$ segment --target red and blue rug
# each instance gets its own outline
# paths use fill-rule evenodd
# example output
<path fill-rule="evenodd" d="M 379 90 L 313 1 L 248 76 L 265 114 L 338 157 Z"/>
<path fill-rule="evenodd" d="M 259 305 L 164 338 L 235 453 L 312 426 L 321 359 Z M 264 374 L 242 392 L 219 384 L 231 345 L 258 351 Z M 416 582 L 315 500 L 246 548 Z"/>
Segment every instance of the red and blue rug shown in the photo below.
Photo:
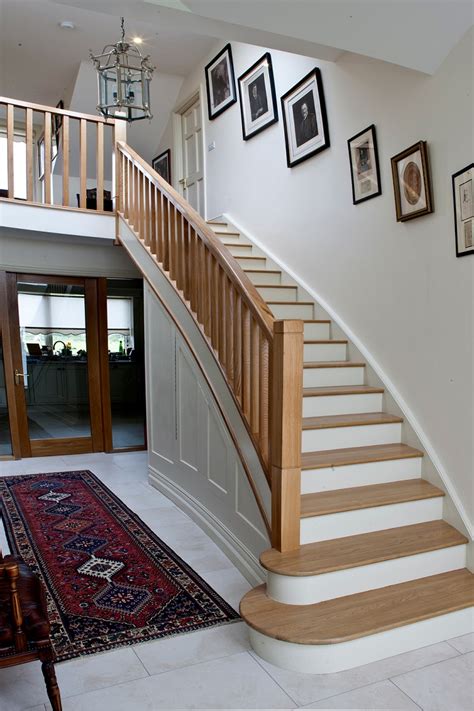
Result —
<path fill-rule="evenodd" d="M 46 589 L 53 644 L 59 661 L 159 638 L 224 624 L 238 619 L 237 613 L 105 486 L 89 470 L 49 474 L 40 474 L 0 478 L 0 496 L 3 501 L 4 524 L 13 547 L 25 562 L 40 576 Z"/>

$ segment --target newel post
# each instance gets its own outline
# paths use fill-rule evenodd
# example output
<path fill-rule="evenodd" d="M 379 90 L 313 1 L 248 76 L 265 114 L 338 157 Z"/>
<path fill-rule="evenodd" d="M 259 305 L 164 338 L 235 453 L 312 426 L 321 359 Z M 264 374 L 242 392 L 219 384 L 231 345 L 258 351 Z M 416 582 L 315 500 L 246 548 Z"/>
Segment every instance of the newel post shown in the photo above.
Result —
<path fill-rule="evenodd" d="M 118 141 L 126 142 L 127 123 L 124 120 L 116 119 L 114 121 L 114 145 L 115 149 L 114 153 L 113 174 L 113 184 L 115 187 L 115 208 L 116 236 L 115 243 L 119 245 L 119 229 L 120 229 L 118 212 L 122 210 L 123 192 L 123 172 L 121 168 L 122 164 L 122 157 L 118 147 Z"/>
<path fill-rule="evenodd" d="M 272 546 L 282 552 L 298 549 L 300 542 L 300 520 L 302 425 L 303 367 L 304 322 L 300 320 L 283 320 L 274 322 L 274 332 L 272 368 L 271 441 L 272 536 Z"/>

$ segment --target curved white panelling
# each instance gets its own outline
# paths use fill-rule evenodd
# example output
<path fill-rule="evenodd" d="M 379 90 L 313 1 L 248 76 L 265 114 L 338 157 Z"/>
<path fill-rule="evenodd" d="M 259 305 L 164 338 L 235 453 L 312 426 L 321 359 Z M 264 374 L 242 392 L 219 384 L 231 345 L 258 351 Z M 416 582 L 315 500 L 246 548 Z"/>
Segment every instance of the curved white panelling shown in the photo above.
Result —
<path fill-rule="evenodd" d="M 293 270 L 273 253 L 267 246 L 263 244 L 240 225 L 232 216 L 225 213 L 223 218 L 230 223 L 248 239 L 264 252 L 269 258 L 285 272 L 317 302 L 335 322 L 354 345 L 374 371 L 394 399 L 419 441 L 421 446 L 426 452 L 442 482 L 471 540 L 474 538 L 474 527 L 467 514 L 464 506 L 458 495 L 453 483 L 436 452 L 435 448 L 412 410 L 395 385 L 372 355 L 344 320 L 333 310 L 326 300 L 303 280 L 295 274 Z"/>
<path fill-rule="evenodd" d="M 307 645 L 281 641 L 264 635 L 249 627 L 249 635 L 251 644 L 256 653 L 268 662 L 284 669 L 300 672 L 317 674 L 334 673 L 362 665 L 436 643 L 474 631 L 474 620 L 473 607 L 465 609 L 380 633 L 337 644 Z"/>
<path fill-rule="evenodd" d="M 466 544 L 461 545 L 361 566 L 312 576 L 286 576 L 267 571 L 267 595 L 278 602 L 296 605 L 305 605 L 379 588 L 463 568 L 466 564 Z"/>

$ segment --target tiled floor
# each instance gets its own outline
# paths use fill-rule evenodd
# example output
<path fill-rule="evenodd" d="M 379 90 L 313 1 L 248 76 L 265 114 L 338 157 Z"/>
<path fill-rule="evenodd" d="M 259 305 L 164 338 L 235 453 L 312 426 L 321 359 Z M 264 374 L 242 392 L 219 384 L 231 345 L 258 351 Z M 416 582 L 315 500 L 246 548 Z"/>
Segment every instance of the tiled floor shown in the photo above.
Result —
<path fill-rule="evenodd" d="M 426 711 L 471 711 L 474 706 L 473 690 L 474 634 L 465 636 L 344 672 L 328 675 L 309 675 L 283 671 L 264 662 L 251 652 L 243 622 L 226 626 L 156 641 L 59 664 L 57 670 L 65 711 L 152 711 L 164 709 L 294 709 L 300 707 L 323 709 L 422 709 Z M 249 588 L 248 583 L 216 546 L 193 522 L 167 499 L 147 484 L 145 453 L 129 453 L 118 455 L 85 455 L 24 460 L 20 462 L 0 462 L 0 474 L 31 473 L 89 468 L 98 476 L 161 537 L 236 608 L 241 597 Z M 0 711 L 49 711 L 39 665 L 34 663 L 0 671 Z"/>

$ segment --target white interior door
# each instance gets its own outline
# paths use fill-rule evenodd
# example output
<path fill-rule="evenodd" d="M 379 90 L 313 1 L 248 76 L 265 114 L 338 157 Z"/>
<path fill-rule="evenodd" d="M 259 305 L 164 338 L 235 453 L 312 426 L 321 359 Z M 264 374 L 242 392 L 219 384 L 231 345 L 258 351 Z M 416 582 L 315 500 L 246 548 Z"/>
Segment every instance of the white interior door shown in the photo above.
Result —
<path fill-rule="evenodd" d="M 203 159 L 203 142 L 201 112 L 200 100 L 198 98 L 182 115 L 182 134 L 183 176 L 181 182 L 184 198 L 204 217 L 204 182 Z"/>

